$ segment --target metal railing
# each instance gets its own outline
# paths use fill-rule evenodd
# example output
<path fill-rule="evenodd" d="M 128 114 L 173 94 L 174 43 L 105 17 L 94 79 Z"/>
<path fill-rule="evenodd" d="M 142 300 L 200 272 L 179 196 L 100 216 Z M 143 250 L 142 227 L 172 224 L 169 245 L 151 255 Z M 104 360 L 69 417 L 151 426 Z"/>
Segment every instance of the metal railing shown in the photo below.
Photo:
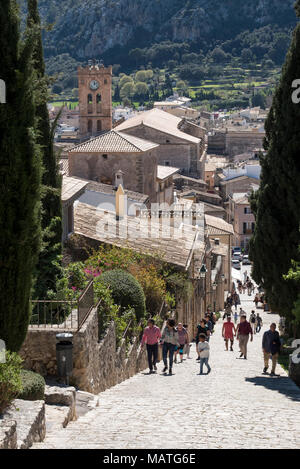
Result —
<path fill-rule="evenodd" d="M 95 304 L 93 280 L 91 280 L 77 300 L 32 300 L 32 312 L 29 326 L 40 328 L 41 327 L 63 329 L 68 329 L 79 330 L 89 315 Z"/>
<path fill-rule="evenodd" d="M 32 300 L 32 312 L 30 322 L 30 326 L 55 328 L 70 329 L 76 329 L 78 325 L 77 301 L 43 300 Z"/>
<path fill-rule="evenodd" d="M 82 325 L 85 321 L 88 316 L 95 305 L 94 288 L 94 284 L 92 279 L 87 286 L 78 299 L 78 329 L 80 329 Z"/>

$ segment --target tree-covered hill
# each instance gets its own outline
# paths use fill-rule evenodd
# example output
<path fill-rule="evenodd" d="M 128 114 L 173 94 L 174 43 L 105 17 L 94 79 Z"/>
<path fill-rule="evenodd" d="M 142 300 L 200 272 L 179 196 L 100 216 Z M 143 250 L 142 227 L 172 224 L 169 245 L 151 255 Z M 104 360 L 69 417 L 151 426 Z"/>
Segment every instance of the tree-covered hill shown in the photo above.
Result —
<path fill-rule="evenodd" d="M 294 7 L 294 0 L 249 0 L 245 2 L 237 0 L 72 0 L 39 0 L 40 12 L 45 25 L 52 25 L 51 31 L 44 31 L 44 44 L 48 74 L 61 73 L 58 86 L 64 90 L 76 88 L 76 74 L 70 72 L 80 63 L 87 62 L 89 58 L 103 59 L 105 64 L 119 64 L 117 70 L 127 73 L 144 67 L 175 70 L 179 77 L 192 83 L 198 82 L 207 74 L 203 72 L 203 67 L 226 64 L 246 68 L 250 65 L 272 61 L 275 67 L 281 66 L 290 43 L 291 33 L 297 22 Z M 20 0 L 25 8 L 26 0 Z"/>
<path fill-rule="evenodd" d="M 45 51 L 47 58 L 68 52 L 73 59 L 84 60 L 93 57 L 113 57 L 115 62 L 119 63 L 125 60 L 122 52 L 137 48 L 143 48 L 166 41 L 187 43 L 192 51 L 207 53 L 217 42 L 224 43 L 230 48 L 230 42 L 235 40 L 239 35 L 246 33 L 245 45 L 249 47 L 253 46 L 253 53 L 263 54 L 268 46 L 277 44 L 272 34 L 260 38 L 266 41 L 265 48 L 257 49 L 254 31 L 269 25 L 277 32 L 285 34 L 295 25 L 296 19 L 293 7 L 294 0 L 250 0 L 246 2 L 239 0 L 86 0 L 40 0 L 40 10 L 44 23 L 54 23 L 53 32 L 45 34 Z M 240 47 L 234 47 L 238 53 Z"/>

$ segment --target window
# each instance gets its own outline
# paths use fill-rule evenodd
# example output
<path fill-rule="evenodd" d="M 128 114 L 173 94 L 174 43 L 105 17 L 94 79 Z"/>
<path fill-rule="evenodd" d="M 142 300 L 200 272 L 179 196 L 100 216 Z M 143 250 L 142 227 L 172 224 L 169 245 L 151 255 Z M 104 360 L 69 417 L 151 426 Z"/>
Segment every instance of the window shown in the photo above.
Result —
<path fill-rule="evenodd" d="M 244 210 L 244 214 L 251 214 L 252 212 L 251 213 L 251 208 L 249 207 L 245 207 Z"/>
<path fill-rule="evenodd" d="M 108 157 L 108 155 L 106 154 L 104 154 L 102 155 L 103 159 L 107 159 Z"/>
<path fill-rule="evenodd" d="M 254 232 L 255 227 L 255 223 L 254 222 L 250 223 L 252 222 L 244 222 L 243 225 L 243 234 L 253 234 Z"/>
<path fill-rule="evenodd" d="M 100 103 L 101 103 L 102 99 L 101 94 L 97 94 L 96 99 L 97 104 Z"/>
<path fill-rule="evenodd" d="M 97 132 L 101 132 L 102 130 L 102 124 L 101 120 L 98 120 L 97 123 Z"/>
<path fill-rule="evenodd" d="M 170 166 L 170 162 L 169 161 L 165 161 L 165 166 Z"/>
<path fill-rule="evenodd" d="M 90 119 L 88 122 L 88 133 L 92 133 L 93 127 L 92 122 Z"/>
<path fill-rule="evenodd" d="M 87 99 L 87 103 L 90 104 L 94 101 L 93 100 L 92 94 L 88 94 Z"/>

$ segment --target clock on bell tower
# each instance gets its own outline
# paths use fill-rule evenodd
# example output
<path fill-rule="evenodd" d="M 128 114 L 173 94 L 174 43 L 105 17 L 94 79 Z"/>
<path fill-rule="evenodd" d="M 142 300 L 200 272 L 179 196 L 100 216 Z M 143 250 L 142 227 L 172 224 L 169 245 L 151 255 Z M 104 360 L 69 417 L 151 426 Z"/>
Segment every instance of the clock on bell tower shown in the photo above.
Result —
<path fill-rule="evenodd" d="M 105 67 L 101 64 L 89 62 L 88 67 L 78 67 L 78 74 L 79 102 L 79 117 L 80 135 L 83 139 L 91 136 L 95 136 L 103 131 L 112 129 L 112 66 Z"/>

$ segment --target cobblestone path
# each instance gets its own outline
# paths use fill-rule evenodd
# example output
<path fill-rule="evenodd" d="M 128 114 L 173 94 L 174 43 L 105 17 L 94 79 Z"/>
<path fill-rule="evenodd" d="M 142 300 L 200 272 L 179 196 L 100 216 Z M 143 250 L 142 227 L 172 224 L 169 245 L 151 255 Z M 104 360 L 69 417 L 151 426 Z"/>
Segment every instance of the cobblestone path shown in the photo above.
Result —
<path fill-rule="evenodd" d="M 254 341 L 248 345 L 248 360 L 239 359 L 238 344 L 234 343 L 234 352 L 226 352 L 221 334 L 222 321 L 221 319 L 211 340 L 211 355 L 210 362 L 212 369 L 210 375 L 199 376 L 199 366 L 196 360 L 195 346 L 193 345 L 192 358 L 174 366 L 174 376 L 165 376 L 161 374 L 163 363 L 158 363 L 158 375 L 149 375 L 144 372 L 100 394 L 100 405 L 54 435 L 49 435 L 43 444 L 35 444 L 33 448 L 114 448 L 118 449 L 129 448 L 163 449 L 178 448 L 184 449 L 221 448 L 300 448 L 300 390 L 287 376 L 286 372 L 278 365 L 279 378 L 262 375 L 263 364 L 261 346 L 262 335 L 271 322 L 278 321 L 278 316 L 262 313 L 264 323 L 262 331 L 254 336 Z M 253 298 L 242 294 L 242 306 L 248 313 L 253 307 Z"/>

